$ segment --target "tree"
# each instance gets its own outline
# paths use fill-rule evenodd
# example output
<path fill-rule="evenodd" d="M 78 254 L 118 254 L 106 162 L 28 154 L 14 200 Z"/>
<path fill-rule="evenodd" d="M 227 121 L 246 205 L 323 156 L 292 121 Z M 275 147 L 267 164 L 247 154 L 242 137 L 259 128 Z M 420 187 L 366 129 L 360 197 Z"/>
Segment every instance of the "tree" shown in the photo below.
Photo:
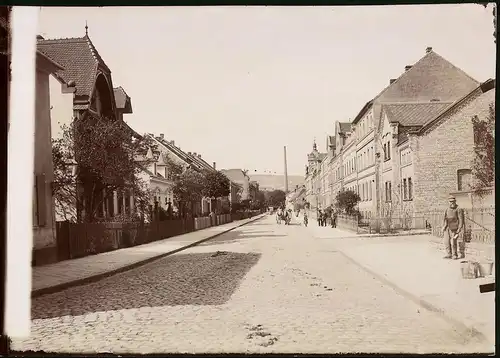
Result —
<path fill-rule="evenodd" d="M 268 195 L 267 202 L 268 206 L 279 206 L 284 204 L 286 199 L 286 194 L 284 191 L 280 190 L 274 190 L 268 193 Z"/>
<path fill-rule="evenodd" d="M 497 6 L 494 2 L 492 10 L 493 18 L 494 31 L 493 35 L 494 37 L 494 41 L 496 44 L 497 32 Z M 483 6 L 485 7 L 486 9 L 489 3 L 477 3 L 479 4 Z"/>
<path fill-rule="evenodd" d="M 147 142 L 141 137 L 136 135 L 123 121 L 88 114 L 82 118 L 62 127 L 62 137 L 52 140 L 52 153 L 54 168 L 53 194 L 56 204 L 56 212 L 68 220 L 93 222 L 101 219 L 102 206 L 111 207 L 114 192 L 126 192 L 134 196 L 134 200 L 138 207 L 146 208 L 149 201 L 149 191 L 145 182 L 141 180 L 139 174 L 143 169 L 135 159 L 139 154 L 147 150 Z"/>
<path fill-rule="evenodd" d="M 261 205 L 259 206 L 264 206 L 266 202 L 266 197 L 264 192 L 260 190 L 258 190 L 256 194 L 256 201 Z"/>
<path fill-rule="evenodd" d="M 495 105 L 493 102 L 489 107 L 489 112 L 485 119 L 480 119 L 477 115 L 472 118 L 475 145 L 474 147 L 475 157 L 472 164 L 472 169 L 475 180 L 473 188 L 479 195 L 483 192 L 485 188 L 492 187 L 495 179 L 495 140 L 494 136 L 495 126 Z"/>
<path fill-rule="evenodd" d="M 347 191 L 342 191 L 337 194 L 336 199 L 336 206 L 340 211 L 344 212 L 349 215 L 354 215 L 356 212 L 355 208 L 361 199 L 357 193 L 348 189 Z"/>
<path fill-rule="evenodd" d="M 230 193 L 230 181 L 225 174 L 219 171 L 205 171 L 203 177 L 203 185 L 202 192 L 203 196 L 211 199 L 215 199 L 223 197 L 227 197 Z M 212 200 L 211 202 L 211 211 L 212 209 Z"/>
<path fill-rule="evenodd" d="M 185 216 L 186 210 L 192 203 L 201 201 L 204 189 L 204 177 L 201 173 L 190 167 L 188 167 L 180 174 L 175 178 L 173 190 L 174 198 L 180 211 L 182 216 Z"/>

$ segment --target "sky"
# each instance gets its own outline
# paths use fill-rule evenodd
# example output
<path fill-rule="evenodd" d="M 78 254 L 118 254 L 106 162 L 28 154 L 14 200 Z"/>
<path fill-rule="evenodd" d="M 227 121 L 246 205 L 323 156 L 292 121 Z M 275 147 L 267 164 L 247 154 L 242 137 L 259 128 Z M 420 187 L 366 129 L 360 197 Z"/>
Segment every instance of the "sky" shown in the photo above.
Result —
<path fill-rule="evenodd" d="M 280 175 L 284 172 L 283 147 L 287 147 L 288 175 L 304 175 L 308 155 L 316 138 L 319 151 L 326 151 L 326 136 L 334 133 L 335 121 L 351 121 L 363 106 L 386 86 L 391 78 L 395 78 L 404 72 L 404 67 L 418 61 L 429 47 L 479 81 L 495 77 L 496 49 L 493 39 L 492 10 L 475 4 L 427 5 L 331 7 L 138 7 L 80 8 L 40 8 L 39 33 L 46 38 L 83 37 L 87 21 L 89 36 L 111 71 L 114 88 L 121 85 L 132 99 L 133 114 L 124 115 L 126 122 L 139 133 L 162 133 L 185 151 L 198 152 L 209 163 L 216 162 L 218 169 L 242 168 L 254 172 L 275 172 Z"/>

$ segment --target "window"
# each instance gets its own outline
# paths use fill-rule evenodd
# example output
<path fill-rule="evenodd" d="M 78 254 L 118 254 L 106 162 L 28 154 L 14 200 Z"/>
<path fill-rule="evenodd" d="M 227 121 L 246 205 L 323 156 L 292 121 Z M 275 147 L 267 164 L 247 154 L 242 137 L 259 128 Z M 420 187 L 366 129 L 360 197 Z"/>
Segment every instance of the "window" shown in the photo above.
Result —
<path fill-rule="evenodd" d="M 384 144 L 384 160 L 386 161 L 391 159 L 390 142 L 391 141 L 389 141 Z"/>
<path fill-rule="evenodd" d="M 158 164 L 154 163 L 154 169 L 153 172 L 155 176 L 157 173 L 157 165 Z"/>
<path fill-rule="evenodd" d="M 407 181 L 406 177 L 404 180 L 403 178 L 403 200 L 407 200 L 408 198 Z"/>
<path fill-rule="evenodd" d="M 367 165 L 370 165 L 371 163 L 370 150 L 368 147 L 367 152 L 367 163 L 368 161 Z"/>
<path fill-rule="evenodd" d="M 412 178 L 408 178 L 408 200 L 412 200 L 413 199 L 412 186 Z"/>
<path fill-rule="evenodd" d="M 362 201 L 365 201 L 365 191 L 364 184 L 362 184 L 361 187 L 361 197 Z"/>
<path fill-rule="evenodd" d="M 369 190 L 369 200 L 372 200 L 373 184 L 374 183 L 370 181 L 368 182 Z"/>
<path fill-rule="evenodd" d="M 368 182 L 366 182 L 364 183 L 365 189 L 365 200 L 368 201 L 369 199 L 369 191 Z"/>
<path fill-rule="evenodd" d="M 470 189 L 471 182 L 472 178 L 472 171 L 469 169 L 461 169 L 457 171 L 457 186 L 458 191 L 461 191 Z"/>
<path fill-rule="evenodd" d="M 386 202 L 391 202 L 392 200 L 392 184 L 389 180 L 388 182 L 385 182 L 385 190 Z"/>

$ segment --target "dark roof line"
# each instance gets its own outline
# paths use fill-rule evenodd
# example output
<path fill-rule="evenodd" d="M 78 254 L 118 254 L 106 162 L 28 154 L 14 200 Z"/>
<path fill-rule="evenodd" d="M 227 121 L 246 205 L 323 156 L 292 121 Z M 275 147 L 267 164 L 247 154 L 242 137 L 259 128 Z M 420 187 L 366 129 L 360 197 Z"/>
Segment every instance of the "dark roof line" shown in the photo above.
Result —
<path fill-rule="evenodd" d="M 495 88 L 496 86 L 494 79 L 489 79 L 482 83 L 476 88 L 455 102 L 444 111 L 442 112 L 433 119 L 429 121 L 421 127 L 418 131 L 419 134 L 423 132 L 452 111 L 452 110 L 461 105 L 474 95 L 479 91 L 483 94 Z"/>
<path fill-rule="evenodd" d="M 372 106 L 374 100 L 372 99 L 365 104 L 360 111 L 356 116 L 352 122 L 353 125 L 357 123 Z"/>
<path fill-rule="evenodd" d="M 51 63 L 60 70 L 64 70 L 66 68 L 63 66 L 55 60 L 49 57 L 41 51 L 39 50 L 36 51 L 36 52 L 39 56 L 43 57 L 43 58 Z M 66 83 L 65 81 L 64 83 Z"/>

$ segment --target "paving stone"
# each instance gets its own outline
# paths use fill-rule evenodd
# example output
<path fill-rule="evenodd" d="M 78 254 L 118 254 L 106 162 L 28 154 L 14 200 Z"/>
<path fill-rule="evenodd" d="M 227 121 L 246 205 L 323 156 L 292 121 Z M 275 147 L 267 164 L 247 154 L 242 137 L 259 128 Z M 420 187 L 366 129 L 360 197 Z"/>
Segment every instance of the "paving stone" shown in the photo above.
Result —
<path fill-rule="evenodd" d="M 352 263 L 339 253 L 332 252 L 332 244 L 313 237 L 307 229 L 299 226 L 279 226 L 270 218 L 225 234 L 205 245 L 199 246 L 136 269 L 113 276 L 94 283 L 33 299 L 32 336 L 27 339 L 14 339 L 12 348 L 21 351 L 40 349 L 50 352 L 83 353 L 202 353 L 348 353 L 359 352 L 382 353 L 468 353 L 491 350 L 485 343 L 454 327 L 438 315 L 421 308 Z M 68 326 L 68 312 L 74 315 L 72 325 Z M 227 254 L 212 257 L 218 250 Z M 314 281 L 320 286 L 310 286 Z"/>

